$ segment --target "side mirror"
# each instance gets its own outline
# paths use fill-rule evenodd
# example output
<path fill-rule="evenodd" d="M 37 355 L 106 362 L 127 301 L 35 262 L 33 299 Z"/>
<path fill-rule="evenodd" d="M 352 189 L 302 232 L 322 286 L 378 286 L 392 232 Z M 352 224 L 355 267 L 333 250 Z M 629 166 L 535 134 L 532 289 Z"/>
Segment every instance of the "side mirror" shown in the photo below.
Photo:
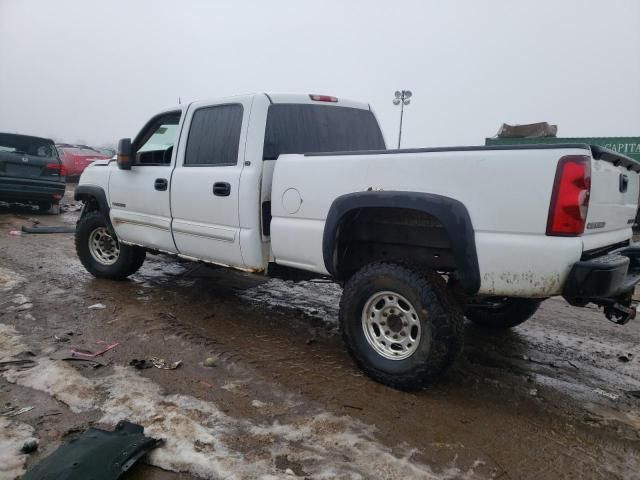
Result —
<path fill-rule="evenodd" d="M 130 170 L 133 163 L 133 159 L 131 157 L 131 139 L 129 138 L 119 139 L 117 153 L 117 164 L 120 169 L 125 170 Z"/>

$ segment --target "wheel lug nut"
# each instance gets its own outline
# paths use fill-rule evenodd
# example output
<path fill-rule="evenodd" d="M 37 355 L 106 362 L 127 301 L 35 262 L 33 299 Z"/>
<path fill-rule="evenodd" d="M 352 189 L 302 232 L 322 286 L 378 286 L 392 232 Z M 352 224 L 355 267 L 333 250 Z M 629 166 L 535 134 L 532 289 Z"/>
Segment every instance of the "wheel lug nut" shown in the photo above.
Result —
<path fill-rule="evenodd" d="M 385 334 L 388 335 L 390 334 L 390 331 L 387 330 L 386 332 L 385 330 Z"/>
<path fill-rule="evenodd" d="M 381 321 L 380 324 L 384 326 L 385 324 L 386 326 L 386 322 L 385 321 Z"/>
<path fill-rule="evenodd" d="M 393 335 L 393 337 L 394 339 L 398 339 L 398 335 Z"/>

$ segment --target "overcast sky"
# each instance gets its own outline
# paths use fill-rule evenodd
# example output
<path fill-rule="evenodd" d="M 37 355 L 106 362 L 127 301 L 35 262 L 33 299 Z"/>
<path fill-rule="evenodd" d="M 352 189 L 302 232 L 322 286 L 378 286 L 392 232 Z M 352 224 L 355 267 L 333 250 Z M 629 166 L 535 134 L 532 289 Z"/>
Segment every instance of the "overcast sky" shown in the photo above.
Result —
<path fill-rule="evenodd" d="M 66 142 L 115 143 L 119 137 L 133 137 L 148 118 L 163 107 L 194 100 L 257 91 L 322 93 L 368 101 L 376 111 L 390 146 L 397 141 L 399 109 L 391 104 L 394 90 L 409 88 L 415 95 L 405 112 L 404 147 L 481 144 L 486 136 L 493 136 L 502 122 L 523 123 L 546 121 L 559 124 L 559 136 L 615 136 L 640 135 L 640 0 L 547 0 L 525 1 L 501 0 L 402 1 L 373 0 L 351 1 L 170 0 L 104 1 L 74 0 L 0 0 L 0 130 L 47 136 Z"/>

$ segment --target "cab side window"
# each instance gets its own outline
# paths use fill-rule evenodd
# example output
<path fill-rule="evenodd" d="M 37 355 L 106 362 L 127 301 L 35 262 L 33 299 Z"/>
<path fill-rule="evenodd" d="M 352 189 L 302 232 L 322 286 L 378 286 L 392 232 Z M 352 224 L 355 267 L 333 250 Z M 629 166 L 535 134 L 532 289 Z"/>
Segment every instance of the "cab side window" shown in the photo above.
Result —
<path fill-rule="evenodd" d="M 189 131 L 184 162 L 184 166 L 223 166 L 236 165 L 238 161 L 239 144 L 242 124 L 243 108 L 239 103 L 200 108 L 194 112 Z"/>
<path fill-rule="evenodd" d="M 174 146 L 178 135 L 178 128 L 181 116 L 180 111 L 168 114 L 162 115 L 153 119 L 143 130 L 136 140 L 136 144 L 135 165 L 170 165 Z"/>

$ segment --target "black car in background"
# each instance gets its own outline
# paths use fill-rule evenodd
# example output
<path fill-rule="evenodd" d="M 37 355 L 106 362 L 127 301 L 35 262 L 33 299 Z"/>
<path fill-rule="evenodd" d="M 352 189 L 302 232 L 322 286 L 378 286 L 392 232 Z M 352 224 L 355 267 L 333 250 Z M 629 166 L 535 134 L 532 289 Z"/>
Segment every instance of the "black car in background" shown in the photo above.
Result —
<path fill-rule="evenodd" d="M 24 203 L 37 205 L 40 211 L 48 211 L 62 199 L 65 191 L 65 170 L 52 140 L 33 136 L 5 133 L 0 133 L 0 202 L 15 203 Z"/>

